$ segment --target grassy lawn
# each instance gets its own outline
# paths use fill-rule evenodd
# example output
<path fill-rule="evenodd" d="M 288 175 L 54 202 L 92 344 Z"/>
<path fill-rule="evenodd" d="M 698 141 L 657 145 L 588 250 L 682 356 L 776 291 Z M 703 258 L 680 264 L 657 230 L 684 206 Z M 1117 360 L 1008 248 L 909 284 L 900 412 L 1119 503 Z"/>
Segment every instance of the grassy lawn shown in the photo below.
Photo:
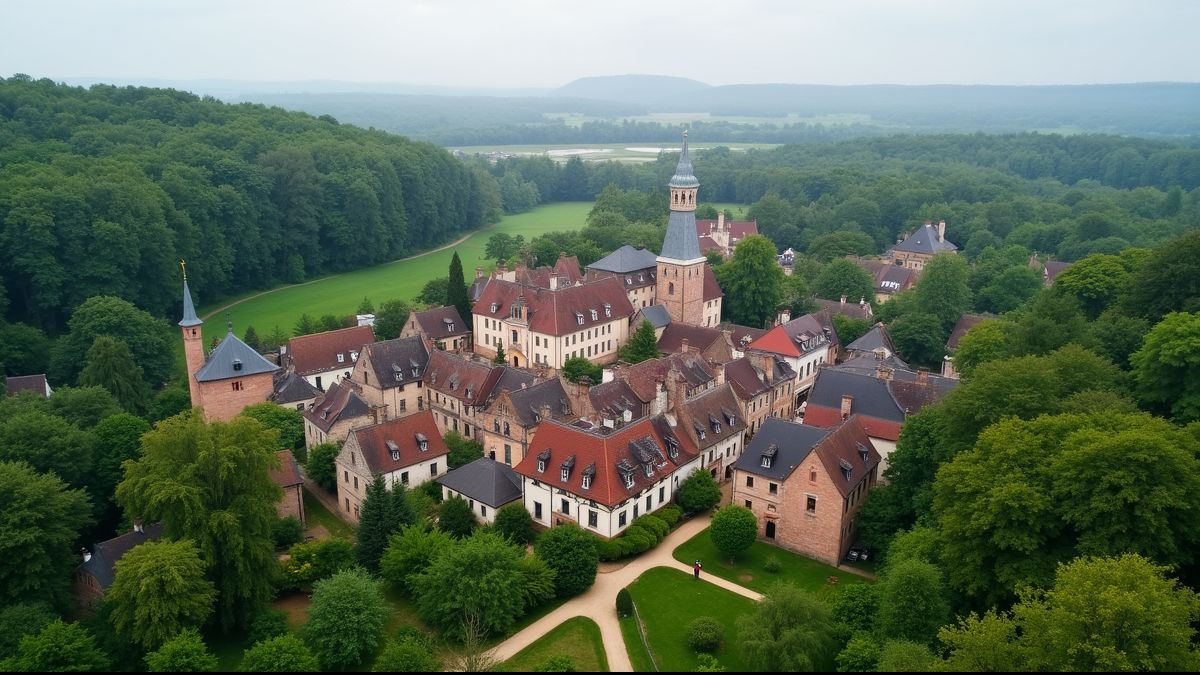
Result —
<path fill-rule="evenodd" d="M 488 237 L 497 232 L 523 235 L 527 240 L 549 231 L 581 229 L 592 204 L 588 202 L 571 202 L 542 206 L 525 213 L 503 217 L 499 223 L 476 231 L 458 245 L 438 252 L 319 279 L 302 285 L 287 287 L 242 303 L 228 310 L 236 332 L 241 336 L 248 325 L 254 325 L 260 335 L 269 334 L 277 325 L 286 335 L 290 333 L 298 317 L 303 313 L 316 317 L 326 314 L 343 316 L 354 313 L 364 297 L 369 297 L 377 306 L 390 299 L 413 299 L 429 279 L 446 275 L 452 255 L 456 250 L 461 259 L 468 282 L 473 278 L 475 267 L 485 265 L 484 251 Z M 206 340 L 225 335 L 226 327 L 223 310 L 219 316 L 207 316 L 231 301 L 227 300 L 200 309 L 200 316 L 207 317 L 204 332 Z"/>
<path fill-rule="evenodd" d="M 313 496 L 306 487 L 303 491 L 303 496 L 306 519 L 310 526 L 319 525 L 324 527 L 333 537 L 339 537 L 354 541 L 356 536 L 354 527 L 329 511 L 320 500 Z"/>
<path fill-rule="evenodd" d="M 623 640 L 634 672 L 656 672 L 649 654 L 643 645 L 637 629 L 635 617 L 619 618 Z"/>
<path fill-rule="evenodd" d="M 746 665 L 736 645 L 736 619 L 754 610 L 755 602 L 708 583 L 699 583 L 683 572 L 668 568 L 654 568 L 645 573 L 629 587 L 639 615 L 645 627 L 646 637 L 654 654 L 655 661 L 661 671 L 693 672 L 698 664 L 696 654 L 686 645 L 686 630 L 689 623 L 698 616 L 712 616 L 725 626 L 724 646 L 713 655 L 730 672 L 746 671 Z M 631 634 L 623 630 L 627 650 L 632 655 L 642 648 L 635 631 Z"/>
<path fill-rule="evenodd" d="M 568 655 L 572 660 L 577 670 L 581 672 L 608 672 L 608 665 L 599 628 L 595 622 L 585 617 L 576 617 L 566 621 L 553 629 L 544 636 L 514 656 L 503 664 L 503 670 L 510 672 L 529 672 L 551 657 L 559 655 Z"/>
<path fill-rule="evenodd" d="M 832 575 L 838 578 L 837 586 L 870 582 L 866 578 L 837 569 L 798 554 L 758 541 L 736 558 L 734 564 L 730 565 L 728 558 L 719 553 L 711 541 L 707 528 L 688 541 L 676 548 L 673 554 L 674 558 L 686 564 L 692 564 L 697 559 L 702 561 L 703 573 L 713 574 L 761 593 L 765 592 L 774 582 L 789 581 L 804 590 L 824 595 L 836 587 L 827 583 L 826 579 Z M 781 570 L 773 574 L 765 571 L 764 566 L 768 557 L 776 557 L 782 565 Z"/>

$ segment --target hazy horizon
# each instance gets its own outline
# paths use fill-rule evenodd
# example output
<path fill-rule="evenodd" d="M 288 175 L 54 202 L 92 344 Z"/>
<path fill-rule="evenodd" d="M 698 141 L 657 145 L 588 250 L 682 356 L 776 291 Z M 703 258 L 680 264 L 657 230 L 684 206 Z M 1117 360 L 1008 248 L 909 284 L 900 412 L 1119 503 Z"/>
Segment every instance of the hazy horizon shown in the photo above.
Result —
<path fill-rule="evenodd" d="M 480 89 L 554 89 L 581 77 L 629 74 L 655 74 L 688 78 L 714 85 L 766 83 L 846 85 L 875 84 L 932 85 L 1054 85 L 1200 81 L 1200 42 L 1194 39 L 1194 25 L 1200 25 L 1200 3 L 1183 0 L 1041 2 L 1017 0 L 999 5 L 975 0 L 853 0 L 825 5 L 769 0 L 748 0 L 738 5 L 705 1 L 649 4 L 617 0 L 604 6 L 546 0 L 516 0 L 496 5 L 479 0 L 451 0 L 386 3 L 352 0 L 335 7 L 309 0 L 268 0 L 249 6 L 229 0 L 187 1 L 167 4 L 128 0 L 101 3 L 64 0 L 5 8 L 9 19 L 0 30 L 0 66 L 6 74 L 21 73 L 63 81 L 201 81 L 399 85 Z"/>

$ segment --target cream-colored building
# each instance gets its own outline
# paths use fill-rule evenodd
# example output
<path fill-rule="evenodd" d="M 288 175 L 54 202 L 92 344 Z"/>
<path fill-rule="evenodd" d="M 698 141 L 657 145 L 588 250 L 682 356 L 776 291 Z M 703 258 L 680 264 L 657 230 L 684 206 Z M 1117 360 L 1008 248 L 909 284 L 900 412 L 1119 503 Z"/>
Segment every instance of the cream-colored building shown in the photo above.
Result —
<path fill-rule="evenodd" d="M 420 335 L 364 345 L 350 378 L 359 385 L 359 393 L 372 407 L 381 409 L 380 419 L 390 419 L 405 416 L 424 409 L 424 392 L 422 379 L 429 359 L 429 353 Z"/>
<path fill-rule="evenodd" d="M 354 521 L 358 521 L 367 488 L 373 481 L 375 476 L 383 476 L 389 489 L 398 482 L 412 488 L 435 479 L 446 472 L 449 451 L 433 420 L 432 411 L 425 412 L 377 424 L 353 429 L 335 460 L 338 504 L 343 513 Z"/>

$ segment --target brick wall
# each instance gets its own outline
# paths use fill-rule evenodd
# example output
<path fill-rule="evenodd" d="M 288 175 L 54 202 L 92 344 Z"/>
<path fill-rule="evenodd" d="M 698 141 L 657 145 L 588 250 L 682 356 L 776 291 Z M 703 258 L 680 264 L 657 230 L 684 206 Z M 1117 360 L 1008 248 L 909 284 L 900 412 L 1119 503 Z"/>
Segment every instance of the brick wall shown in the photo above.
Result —
<path fill-rule="evenodd" d="M 295 485 L 283 489 L 283 498 L 277 504 L 277 513 L 280 518 L 295 517 L 303 524 L 306 522 L 305 517 L 301 487 L 300 485 Z"/>
<path fill-rule="evenodd" d="M 200 394 L 201 404 L 204 409 L 206 421 L 228 421 L 237 415 L 247 406 L 267 401 L 273 390 L 273 375 L 269 372 L 237 378 L 207 382 L 196 382 Z M 240 383 L 241 390 L 234 390 L 234 383 Z"/>

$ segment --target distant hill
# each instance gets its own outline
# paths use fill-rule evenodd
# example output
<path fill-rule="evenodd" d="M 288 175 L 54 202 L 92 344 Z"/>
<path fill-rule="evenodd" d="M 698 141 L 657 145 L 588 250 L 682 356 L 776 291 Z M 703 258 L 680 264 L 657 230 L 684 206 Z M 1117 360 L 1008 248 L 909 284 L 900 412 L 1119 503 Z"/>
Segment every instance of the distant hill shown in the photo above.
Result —
<path fill-rule="evenodd" d="M 638 103 L 648 103 L 713 89 L 710 85 L 694 80 L 679 77 L 629 74 L 630 75 L 587 77 L 578 79 L 552 92 L 552 96 L 600 99 Z"/>

